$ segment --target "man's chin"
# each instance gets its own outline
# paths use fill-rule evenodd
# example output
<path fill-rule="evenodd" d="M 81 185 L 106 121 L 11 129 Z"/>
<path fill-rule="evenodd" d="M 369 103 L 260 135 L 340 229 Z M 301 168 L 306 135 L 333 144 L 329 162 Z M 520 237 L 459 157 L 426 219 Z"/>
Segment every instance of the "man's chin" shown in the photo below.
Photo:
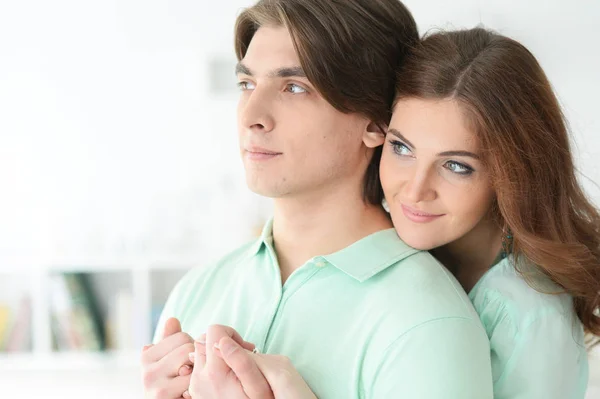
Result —
<path fill-rule="evenodd" d="M 247 186 L 249 190 L 258 195 L 269 198 L 274 199 L 282 197 L 282 193 L 276 188 L 269 185 L 262 184 L 258 184 L 254 181 L 247 181 Z"/>

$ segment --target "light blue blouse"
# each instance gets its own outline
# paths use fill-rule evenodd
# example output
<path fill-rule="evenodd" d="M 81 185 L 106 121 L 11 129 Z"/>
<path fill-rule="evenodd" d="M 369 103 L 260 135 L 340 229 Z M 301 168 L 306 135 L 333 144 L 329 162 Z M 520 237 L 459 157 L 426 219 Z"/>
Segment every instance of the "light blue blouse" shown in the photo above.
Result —
<path fill-rule="evenodd" d="M 495 265 L 482 277 L 469 294 L 490 339 L 495 399 L 584 399 L 588 380 L 588 363 L 583 328 L 574 311 L 572 298 L 566 294 L 555 294 L 562 290 L 542 273 L 531 267 L 522 267 L 527 277 L 540 292 L 530 286 L 513 266 L 514 259 L 510 255 Z"/>

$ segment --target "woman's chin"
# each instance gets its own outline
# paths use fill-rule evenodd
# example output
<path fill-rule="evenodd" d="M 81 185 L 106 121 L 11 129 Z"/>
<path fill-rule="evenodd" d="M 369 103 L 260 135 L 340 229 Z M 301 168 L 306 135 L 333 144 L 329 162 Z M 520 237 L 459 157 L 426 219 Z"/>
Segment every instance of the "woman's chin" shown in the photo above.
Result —
<path fill-rule="evenodd" d="M 402 241 L 411 247 L 415 248 L 415 249 L 427 251 L 437 247 L 437 244 L 431 240 L 431 237 L 417 237 L 410 235 L 404 235 L 397 231 L 398 234 Z"/>

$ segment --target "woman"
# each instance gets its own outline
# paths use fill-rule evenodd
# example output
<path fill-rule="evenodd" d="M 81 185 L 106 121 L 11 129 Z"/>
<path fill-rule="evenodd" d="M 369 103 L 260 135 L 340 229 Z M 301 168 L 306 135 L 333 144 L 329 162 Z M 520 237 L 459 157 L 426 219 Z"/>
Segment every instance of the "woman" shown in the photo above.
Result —
<path fill-rule="evenodd" d="M 583 330 L 599 335 L 600 321 L 597 315 L 600 287 L 600 217 L 597 210 L 586 198 L 576 179 L 565 121 L 548 80 L 533 55 L 518 42 L 480 28 L 434 34 L 427 37 L 408 59 L 398 76 L 397 97 L 380 165 L 381 179 L 388 207 L 399 237 L 414 248 L 430 250 L 456 277 L 468 293 L 486 329 L 491 345 L 495 398 L 583 399 L 587 385 L 588 369 Z M 272 378 L 275 361 L 270 363 L 267 355 L 248 354 L 259 366 L 275 392 L 301 393 L 297 397 L 311 397 L 301 379 Z"/>
<path fill-rule="evenodd" d="M 599 319 L 594 312 L 598 309 L 600 286 L 600 218 L 597 210 L 586 198 L 576 179 L 566 126 L 556 98 L 546 77 L 533 55 L 519 43 L 481 28 L 469 30 L 434 34 L 426 38 L 398 74 L 397 97 L 380 165 L 382 184 L 395 227 L 400 237 L 412 247 L 430 250 L 456 277 L 469 295 L 490 337 L 495 398 L 584 398 L 588 373 L 583 327 L 593 334 L 600 333 Z"/>

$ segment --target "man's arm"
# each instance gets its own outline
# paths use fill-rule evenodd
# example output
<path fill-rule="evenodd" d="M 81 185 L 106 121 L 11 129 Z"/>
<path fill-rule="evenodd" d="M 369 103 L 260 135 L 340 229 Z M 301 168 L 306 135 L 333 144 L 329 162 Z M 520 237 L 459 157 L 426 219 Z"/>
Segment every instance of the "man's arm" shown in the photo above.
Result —
<path fill-rule="evenodd" d="M 367 398 L 471 399 L 493 399 L 493 391 L 489 341 L 482 327 L 474 321 L 466 318 L 453 317 L 432 320 L 415 327 L 401 336 L 389 346 L 383 355 L 379 366 L 367 381 Z"/>

